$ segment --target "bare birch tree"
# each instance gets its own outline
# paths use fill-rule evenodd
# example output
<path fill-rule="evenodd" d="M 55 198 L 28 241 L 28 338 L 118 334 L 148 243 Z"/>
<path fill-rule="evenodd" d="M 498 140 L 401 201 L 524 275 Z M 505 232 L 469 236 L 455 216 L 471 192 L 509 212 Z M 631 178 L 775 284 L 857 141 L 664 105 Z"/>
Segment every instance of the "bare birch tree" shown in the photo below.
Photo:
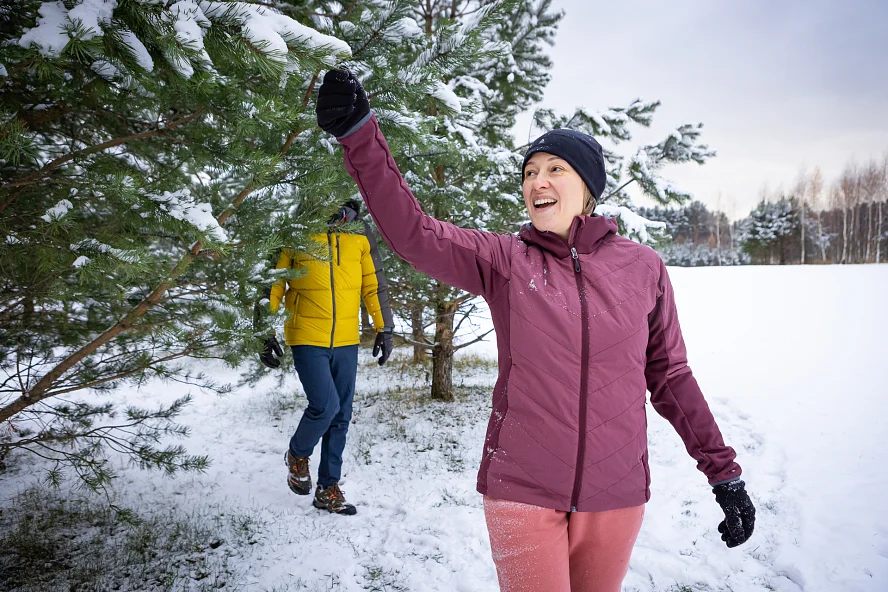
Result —
<path fill-rule="evenodd" d="M 821 260 L 826 262 L 827 258 L 825 241 L 824 240 L 822 216 L 822 207 L 821 199 L 823 187 L 823 178 L 819 167 L 815 167 L 809 180 L 808 185 L 808 196 L 809 202 L 813 210 L 817 212 L 818 234 L 818 243 L 821 254 Z"/>
<path fill-rule="evenodd" d="M 875 263 L 879 264 L 881 261 L 881 246 L 883 231 L 883 202 L 888 201 L 888 152 L 886 152 L 880 165 L 879 185 L 876 200 L 877 205 L 876 226 L 876 246 Z"/>
<path fill-rule="evenodd" d="M 837 207 L 841 208 L 842 218 L 842 248 L 839 262 L 843 264 L 849 263 L 853 252 L 850 246 L 853 239 L 853 214 L 854 208 L 859 196 L 859 181 L 856 165 L 851 164 L 846 167 L 839 181 L 838 190 L 834 195 L 838 200 Z M 849 213 L 852 218 L 849 226 Z"/>
<path fill-rule="evenodd" d="M 794 193 L 799 205 L 800 211 L 800 264 L 805 264 L 806 260 L 806 214 L 807 186 L 808 182 L 806 174 L 803 168 L 800 172 L 794 188 Z"/>
<path fill-rule="evenodd" d="M 879 166 L 875 161 L 871 161 L 860 173 L 860 180 L 861 208 L 865 207 L 866 221 L 866 232 L 863 249 L 863 262 L 866 263 L 870 261 L 873 253 L 873 244 L 875 241 L 875 222 L 873 212 L 875 204 L 879 199 L 881 171 Z"/>

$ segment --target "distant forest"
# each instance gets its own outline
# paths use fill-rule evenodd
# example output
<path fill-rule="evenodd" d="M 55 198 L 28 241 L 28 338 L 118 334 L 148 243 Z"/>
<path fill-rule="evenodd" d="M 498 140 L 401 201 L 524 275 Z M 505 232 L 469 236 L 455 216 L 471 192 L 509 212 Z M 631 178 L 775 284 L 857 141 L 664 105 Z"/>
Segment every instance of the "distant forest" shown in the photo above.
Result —
<path fill-rule="evenodd" d="M 848 165 L 840 177 L 831 185 L 825 185 L 819 169 L 801 176 L 791 190 L 766 195 L 746 218 L 731 223 L 723 212 L 710 210 L 701 201 L 694 201 L 678 209 L 665 207 L 639 208 L 638 213 L 646 218 L 665 222 L 666 226 L 654 245 L 668 265 L 689 266 L 768 264 L 884 263 L 888 246 L 888 155 L 880 162 L 873 161 L 864 166 Z"/>

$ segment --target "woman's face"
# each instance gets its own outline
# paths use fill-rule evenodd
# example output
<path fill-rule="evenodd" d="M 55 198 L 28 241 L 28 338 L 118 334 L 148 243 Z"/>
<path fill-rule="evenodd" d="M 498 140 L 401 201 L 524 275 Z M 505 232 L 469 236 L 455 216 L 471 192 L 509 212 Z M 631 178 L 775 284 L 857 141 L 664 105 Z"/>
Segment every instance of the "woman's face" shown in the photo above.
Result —
<path fill-rule="evenodd" d="M 532 223 L 538 230 L 553 232 L 567 240 L 573 218 L 583 213 L 585 197 L 585 184 L 577 172 L 564 160 L 549 153 L 539 152 L 532 155 L 525 168 L 522 188 L 525 203 Z"/>

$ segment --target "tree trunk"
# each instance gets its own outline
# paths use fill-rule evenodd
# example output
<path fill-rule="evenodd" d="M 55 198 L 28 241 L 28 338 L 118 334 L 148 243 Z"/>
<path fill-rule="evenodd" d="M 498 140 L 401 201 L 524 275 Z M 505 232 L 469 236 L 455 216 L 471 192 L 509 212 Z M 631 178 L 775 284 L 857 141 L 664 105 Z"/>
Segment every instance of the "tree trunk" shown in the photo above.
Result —
<path fill-rule="evenodd" d="M 862 203 L 859 207 L 858 218 L 858 263 L 866 263 L 867 261 L 866 255 L 868 247 L 868 238 L 866 224 L 866 205 Z"/>
<path fill-rule="evenodd" d="M 848 220 L 847 207 L 842 207 L 842 222 L 843 230 L 842 234 L 843 238 L 843 242 L 841 254 L 840 263 L 844 264 L 847 263 L 848 247 Z"/>
<path fill-rule="evenodd" d="M 853 248 L 852 263 L 861 263 L 860 226 L 860 212 L 861 206 L 857 205 L 852 212 L 852 242 Z"/>
<path fill-rule="evenodd" d="M 821 252 L 822 260 L 825 264 L 827 261 L 826 249 L 823 240 L 822 212 L 818 211 L 818 232 L 819 236 L 818 240 Z"/>
<path fill-rule="evenodd" d="M 880 249 L 882 237 L 882 203 L 880 200 L 878 203 L 878 211 L 876 241 L 876 264 L 880 263 Z"/>
<path fill-rule="evenodd" d="M 435 322 L 436 326 L 434 344 L 432 351 L 433 374 L 431 392 L 431 399 L 450 402 L 455 399 L 452 387 L 452 381 L 454 322 L 454 316 L 458 306 L 449 300 L 450 287 L 440 282 L 435 281 L 434 305 L 435 309 Z M 444 164 L 440 163 L 434 167 L 434 178 L 438 187 L 444 187 L 446 180 Z M 445 221 L 449 216 L 436 205 L 434 212 L 434 218 Z M 430 109 L 430 114 L 435 115 L 437 111 L 433 105 Z"/>
<path fill-rule="evenodd" d="M 805 233 L 806 225 L 805 206 L 805 202 L 803 200 L 800 205 L 801 205 L 801 249 L 800 264 L 804 265 L 806 258 L 806 237 Z"/>
<path fill-rule="evenodd" d="M 452 371 L 454 350 L 453 345 L 454 332 L 453 327 L 455 313 L 458 305 L 446 299 L 450 288 L 445 284 L 436 281 L 436 293 L 435 304 L 436 322 L 435 343 L 433 347 L 433 362 L 431 398 L 435 400 L 450 402 L 455 399 L 452 386 Z"/>
<path fill-rule="evenodd" d="M 850 231 L 851 249 L 849 254 L 852 263 L 860 263 L 859 228 L 859 216 L 860 206 L 856 204 L 852 209 L 851 224 Z"/>
<path fill-rule="evenodd" d="M 412 338 L 414 342 L 413 351 L 413 362 L 416 364 L 423 364 L 427 359 L 427 348 L 422 345 L 416 345 L 425 342 L 424 327 L 424 320 L 423 315 L 425 307 L 422 303 L 413 303 L 411 306 L 411 318 Z"/>
<path fill-rule="evenodd" d="M 866 207 L 867 209 L 866 223 L 867 227 L 867 233 L 864 263 L 869 263 L 872 255 L 873 228 L 872 203 L 867 203 Z"/>

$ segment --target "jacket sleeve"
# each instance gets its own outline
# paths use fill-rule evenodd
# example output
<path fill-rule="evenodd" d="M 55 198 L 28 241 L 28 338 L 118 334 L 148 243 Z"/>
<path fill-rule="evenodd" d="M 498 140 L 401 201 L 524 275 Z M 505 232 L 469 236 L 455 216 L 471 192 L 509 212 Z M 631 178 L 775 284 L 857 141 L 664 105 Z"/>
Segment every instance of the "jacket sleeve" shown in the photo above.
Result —
<path fill-rule="evenodd" d="M 362 254 L 362 281 L 361 294 L 368 312 L 372 318 L 374 327 L 378 333 L 385 327 L 394 329 L 394 323 L 380 256 L 379 256 L 376 238 L 371 228 L 365 222 L 364 229 L 364 235 L 367 240 L 366 250 Z"/>
<path fill-rule="evenodd" d="M 490 300 L 509 279 L 509 257 L 513 236 L 465 229 L 435 219 L 424 214 L 399 171 L 374 115 L 366 123 L 349 135 L 338 139 L 343 147 L 347 170 L 354 179 L 382 236 L 398 256 L 407 261 L 416 269 L 448 284 L 475 294 L 479 294 Z"/>
<path fill-rule="evenodd" d="M 672 286 L 664 264 L 661 259 L 657 302 L 649 317 L 649 338 L 645 376 L 653 407 L 662 416 L 670 422 L 683 441 L 688 452 L 697 462 L 697 468 L 706 475 L 711 485 L 738 477 L 741 473 L 741 467 L 735 462 L 736 452 L 724 443 L 721 433 L 688 364 L 686 350 L 679 324 Z"/>
<path fill-rule="evenodd" d="M 272 312 L 277 312 L 280 306 L 283 302 L 287 286 L 286 280 L 281 279 L 274 282 L 270 292 L 270 308 Z M 291 250 L 286 248 L 282 250 L 275 268 L 278 269 L 285 269 L 291 267 L 292 261 Z"/>

